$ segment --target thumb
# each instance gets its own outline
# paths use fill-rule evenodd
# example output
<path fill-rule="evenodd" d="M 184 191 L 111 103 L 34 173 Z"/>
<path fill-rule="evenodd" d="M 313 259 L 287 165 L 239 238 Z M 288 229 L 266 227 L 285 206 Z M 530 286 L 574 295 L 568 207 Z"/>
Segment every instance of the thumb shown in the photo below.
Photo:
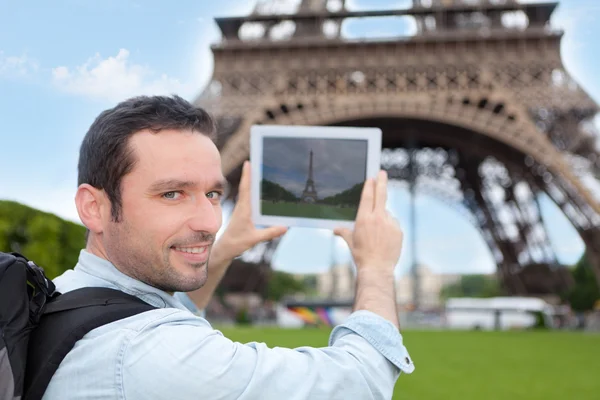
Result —
<path fill-rule="evenodd" d="M 353 243 L 352 236 L 353 232 L 350 229 L 346 228 L 335 228 L 333 232 L 335 235 L 340 237 L 347 243 L 350 248 L 352 248 Z"/>
<path fill-rule="evenodd" d="M 259 240 L 262 241 L 268 241 L 276 238 L 281 236 L 287 232 L 287 227 L 283 226 L 273 226 L 260 230 L 259 233 Z"/>

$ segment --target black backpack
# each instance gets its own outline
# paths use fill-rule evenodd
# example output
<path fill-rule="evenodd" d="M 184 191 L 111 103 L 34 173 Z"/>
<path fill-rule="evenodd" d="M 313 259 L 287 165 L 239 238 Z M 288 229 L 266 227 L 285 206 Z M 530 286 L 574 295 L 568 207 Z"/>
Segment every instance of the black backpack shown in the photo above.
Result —
<path fill-rule="evenodd" d="M 34 400 L 41 399 L 51 379 L 63 359 L 79 339 L 92 330 L 105 324 L 156 308 L 135 297 L 117 290 L 91 287 L 79 289 L 63 294 L 58 293 L 52 281 L 47 279 L 42 269 L 18 253 L 0 253 L 0 400 Z"/>

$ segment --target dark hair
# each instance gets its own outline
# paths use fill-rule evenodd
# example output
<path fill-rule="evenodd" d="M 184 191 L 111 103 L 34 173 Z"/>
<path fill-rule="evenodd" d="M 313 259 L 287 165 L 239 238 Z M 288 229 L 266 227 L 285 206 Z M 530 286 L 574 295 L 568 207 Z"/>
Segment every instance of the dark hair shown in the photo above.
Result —
<path fill-rule="evenodd" d="M 112 108 L 101 113 L 92 124 L 85 136 L 80 148 L 78 167 L 78 185 L 86 183 L 94 187 L 105 191 L 111 203 L 111 210 L 112 218 L 118 222 L 121 217 L 122 206 L 121 193 L 121 182 L 123 177 L 130 172 L 136 161 L 129 145 L 129 138 L 135 133 L 146 129 L 156 132 L 166 129 L 192 130 L 208 136 L 213 140 L 216 132 L 216 124 L 212 117 L 204 110 L 177 96 L 139 96 L 124 101 Z"/>

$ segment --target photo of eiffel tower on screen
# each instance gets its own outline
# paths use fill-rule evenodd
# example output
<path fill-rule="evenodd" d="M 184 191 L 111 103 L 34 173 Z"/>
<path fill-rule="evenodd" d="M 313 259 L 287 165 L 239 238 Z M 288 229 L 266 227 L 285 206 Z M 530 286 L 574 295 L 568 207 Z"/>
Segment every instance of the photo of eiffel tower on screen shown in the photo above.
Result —
<path fill-rule="evenodd" d="M 308 176 L 304 190 L 301 197 L 301 201 L 305 203 L 316 203 L 318 196 L 317 192 L 315 188 L 313 174 L 313 152 L 311 148 L 310 155 L 310 159 L 309 163 Z"/>
<path fill-rule="evenodd" d="M 363 140 L 268 137 L 263 140 L 263 172 L 260 193 L 262 215 L 329 219 L 334 220 L 351 220 L 355 218 L 366 174 L 367 152 L 367 142 Z"/>

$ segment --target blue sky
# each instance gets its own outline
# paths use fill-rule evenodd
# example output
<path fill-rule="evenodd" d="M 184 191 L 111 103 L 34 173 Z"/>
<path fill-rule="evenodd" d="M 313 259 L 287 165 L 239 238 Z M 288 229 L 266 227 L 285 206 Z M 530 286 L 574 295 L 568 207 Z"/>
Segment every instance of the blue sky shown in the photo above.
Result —
<path fill-rule="evenodd" d="M 210 77 L 213 65 L 209 45 L 220 38 L 212 18 L 216 16 L 245 15 L 252 10 L 254 3 L 242 0 L 180 0 L 176 2 L 129 0 L 22 2 L 0 1 L 0 198 L 16 200 L 78 222 L 73 199 L 76 182 L 76 167 L 79 144 L 91 122 L 101 111 L 130 96 L 143 93 L 177 93 L 191 100 L 203 89 Z M 418 196 L 417 201 L 417 248 L 419 261 L 439 272 L 491 272 L 494 268 L 491 256 L 478 232 L 458 213 L 432 198 Z M 596 100 L 600 100 L 600 79 L 597 74 L 600 57 L 600 4 L 595 0 L 562 0 L 553 18 L 555 25 L 566 30 L 562 45 L 563 59 L 567 69 Z M 347 248 L 338 240 L 331 240 L 331 232 L 306 229 L 292 229 L 283 240 L 275 259 L 275 268 L 297 272 L 316 272 L 326 270 L 332 259 L 343 261 L 348 259 Z M 576 262 L 584 247 L 575 232 L 552 204 L 544 200 L 544 213 L 549 221 L 551 238 L 561 261 L 568 263 Z M 415 233 L 409 229 L 408 198 L 404 191 L 391 188 L 389 208 L 399 219 L 405 230 L 405 244 L 398 271 L 407 271 L 412 259 L 410 241 Z M 408 29 L 407 19 L 390 19 L 370 22 L 354 21 L 344 26 L 343 31 L 349 37 L 388 35 Z M 347 2 L 353 9 L 384 8 L 405 5 L 407 1 L 355 0 Z"/>

